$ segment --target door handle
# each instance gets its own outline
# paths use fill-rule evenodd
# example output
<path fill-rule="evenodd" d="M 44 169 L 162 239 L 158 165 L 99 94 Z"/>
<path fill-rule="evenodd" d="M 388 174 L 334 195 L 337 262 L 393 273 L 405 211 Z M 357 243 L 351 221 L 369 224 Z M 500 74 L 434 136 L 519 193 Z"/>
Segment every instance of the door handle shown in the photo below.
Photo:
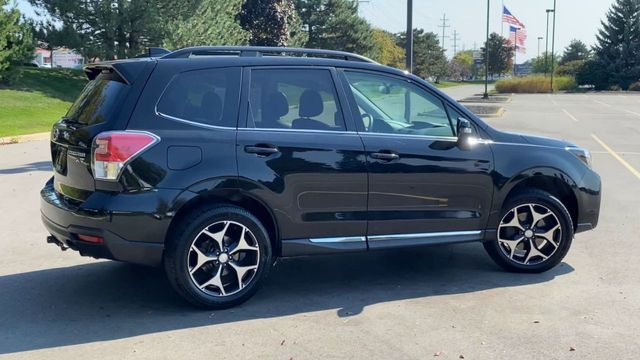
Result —
<path fill-rule="evenodd" d="M 245 146 L 244 150 L 245 150 L 246 153 L 255 154 L 263 156 L 266 156 L 278 153 L 279 149 L 274 145 L 268 144 L 255 144 L 257 145 L 249 146 Z"/>
<path fill-rule="evenodd" d="M 387 150 L 381 150 L 381 151 L 374 153 L 370 154 L 372 158 L 386 161 L 391 161 L 396 160 L 400 157 L 396 152 Z"/>

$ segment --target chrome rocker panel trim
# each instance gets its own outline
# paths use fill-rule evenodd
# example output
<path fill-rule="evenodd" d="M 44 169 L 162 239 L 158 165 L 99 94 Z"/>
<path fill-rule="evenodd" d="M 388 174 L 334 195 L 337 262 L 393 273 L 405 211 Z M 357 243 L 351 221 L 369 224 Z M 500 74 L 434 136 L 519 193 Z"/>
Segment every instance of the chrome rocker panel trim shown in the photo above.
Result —
<path fill-rule="evenodd" d="M 306 255 L 329 254 L 347 252 L 353 252 L 377 249 L 384 249 L 415 246 L 422 246 L 448 244 L 483 241 L 484 237 L 484 231 L 480 230 L 472 231 L 437 232 L 429 233 L 405 234 L 374 235 L 370 236 L 335 237 L 319 238 L 297 239 L 282 240 L 282 257 L 289 257 Z"/>

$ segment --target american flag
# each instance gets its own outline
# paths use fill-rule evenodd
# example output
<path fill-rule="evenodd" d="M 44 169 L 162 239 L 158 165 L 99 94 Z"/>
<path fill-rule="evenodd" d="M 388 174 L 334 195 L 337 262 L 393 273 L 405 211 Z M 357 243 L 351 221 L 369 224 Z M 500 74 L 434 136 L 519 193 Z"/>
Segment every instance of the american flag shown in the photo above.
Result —
<path fill-rule="evenodd" d="M 525 28 L 519 28 L 515 26 L 510 26 L 510 30 L 509 41 L 511 45 L 515 44 L 516 50 L 521 53 L 526 53 L 525 41 L 527 37 Z"/>
<path fill-rule="evenodd" d="M 520 28 L 524 29 L 525 25 L 516 18 L 506 7 L 507 6 L 503 6 L 503 10 L 502 21 L 512 25 L 518 26 Z"/>

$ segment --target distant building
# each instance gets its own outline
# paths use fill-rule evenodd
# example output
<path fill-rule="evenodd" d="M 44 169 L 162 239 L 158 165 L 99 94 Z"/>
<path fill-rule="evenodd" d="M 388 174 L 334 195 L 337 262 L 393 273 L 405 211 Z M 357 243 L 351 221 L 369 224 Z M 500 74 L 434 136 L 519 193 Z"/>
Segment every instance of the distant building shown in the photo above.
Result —
<path fill-rule="evenodd" d="M 31 63 L 37 67 L 50 68 L 81 68 L 84 64 L 84 58 L 78 53 L 73 50 L 62 48 L 56 49 L 52 51 L 42 48 L 36 48 L 34 52 L 34 58 Z"/>

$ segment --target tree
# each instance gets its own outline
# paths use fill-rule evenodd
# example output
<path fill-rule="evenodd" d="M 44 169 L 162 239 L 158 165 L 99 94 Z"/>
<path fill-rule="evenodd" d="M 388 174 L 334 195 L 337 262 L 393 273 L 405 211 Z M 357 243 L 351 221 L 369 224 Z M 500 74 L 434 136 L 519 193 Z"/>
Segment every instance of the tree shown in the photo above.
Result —
<path fill-rule="evenodd" d="M 182 1 L 162 0 L 29 0 L 39 11 L 43 10 L 57 22 L 76 32 L 80 46 L 75 48 L 86 57 L 90 59 L 98 57 L 102 59 L 111 59 L 131 57 L 144 52 L 147 47 L 160 45 L 171 27 L 167 25 L 170 19 L 181 19 L 194 13 L 197 6 L 202 0 L 186 0 Z M 62 44 L 74 48 L 70 44 Z"/>
<path fill-rule="evenodd" d="M 292 0 L 245 0 L 237 17 L 238 22 L 250 35 L 249 43 L 252 45 L 265 46 L 300 46 L 304 45 L 304 40 L 300 21 Z"/>
<path fill-rule="evenodd" d="M 560 76 L 565 76 L 576 77 L 578 73 L 582 71 L 582 69 L 585 65 L 588 60 L 575 60 L 565 63 L 564 65 L 560 65 L 555 71 L 555 75 Z"/>
<path fill-rule="evenodd" d="M 532 72 L 538 74 L 544 74 L 542 73 L 551 74 L 551 68 L 552 58 L 551 53 L 546 53 L 546 52 L 541 55 L 537 57 L 532 59 Z M 556 53 L 554 64 L 558 64 L 560 60 L 560 56 Z"/>
<path fill-rule="evenodd" d="M 165 40 L 165 45 L 171 48 L 177 48 L 200 45 L 245 45 L 249 43 L 250 34 L 241 27 L 236 20 L 236 16 L 240 10 L 242 4 L 242 0 L 227 0 L 223 1 L 215 0 L 203 0 L 199 7 L 194 11 L 193 15 L 187 18 L 178 20 L 171 25 L 169 34 Z"/>
<path fill-rule="evenodd" d="M 471 78 L 473 74 L 474 67 L 474 63 L 472 51 L 462 51 L 457 53 L 454 57 L 449 63 L 449 75 L 455 80 L 459 81 L 463 81 Z"/>
<path fill-rule="evenodd" d="M 33 43 L 33 39 L 29 25 L 21 19 L 20 12 L 15 8 L 7 8 L 7 0 L 0 0 L 0 50 L 0 82 L 9 83 L 13 82 L 19 75 L 19 66 L 32 60 L 34 47 Z"/>
<path fill-rule="evenodd" d="M 414 42 L 413 46 L 414 74 L 426 79 L 432 78 L 438 84 L 440 79 L 448 74 L 448 62 L 444 54 L 444 50 L 440 46 L 438 36 L 434 33 L 430 32 L 426 32 L 422 29 L 414 29 L 413 34 Z M 406 39 L 406 31 L 397 35 L 397 45 L 405 49 Z"/>
<path fill-rule="evenodd" d="M 511 70 L 513 66 L 514 48 L 509 43 L 507 39 L 496 33 L 492 33 L 489 38 L 488 41 L 482 49 L 483 59 L 486 62 L 487 53 L 484 48 L 488 48 L 489 68 L 489 73 L 492 77 L 497 74 L 501 75 Z"/>
<path fill-rule="evenodd" d="M 576 74 L 576 81 L 578 85 L 585 86 L 593 86 L 595 90 L 606 90 L 610 86 L 608 75 L 606 70 L 598 60 L 592 59 L 586 61 Z"/>
<path fill-rule="evenodd" d="M 591 50 L 582 41 L 574 39 L 570 43 L 565 49 L 562 57 L 558 64 L 563 65 L 569 62 L 574 61 L 582 60 L 582 61 L 590 59 L 591 54 Z"/>
<path fill-rule="evenodd" d="M 373 40 L 375 45 L 375 49 L 373 59 L 382 64 L 402 69 L 405 66 L 404 61 L 405 55 L 404 50 L 397 45 L 393 34 L 381 29 L 373 29 Z"/>
<path fill-rule="evenodd" d="M 609 85 L 617 85 L 626 90 L 629 86 L 640 78 L 640 3 L 636 0 L 616 0 L 606 16 L 606 21 L 602 21 L 602 26 L 597 35 L 597 44 L 594 48 L 597 63 L 604 69 L 609 79 Z"/>
<path fill-rule="evenodd" d="M 315 48 L 339 50 L 351 52 L 371 57 L 374 55 L 375 47 L 373 36 L 373 31 L 369 23 L 358 15 L 357 6 L 357 1 L 349 0 L 296 0 L 296 7 L 299 13 L 304 31 L 307 33 L 308 39 L 306 46 L 310 48 Z"/>

